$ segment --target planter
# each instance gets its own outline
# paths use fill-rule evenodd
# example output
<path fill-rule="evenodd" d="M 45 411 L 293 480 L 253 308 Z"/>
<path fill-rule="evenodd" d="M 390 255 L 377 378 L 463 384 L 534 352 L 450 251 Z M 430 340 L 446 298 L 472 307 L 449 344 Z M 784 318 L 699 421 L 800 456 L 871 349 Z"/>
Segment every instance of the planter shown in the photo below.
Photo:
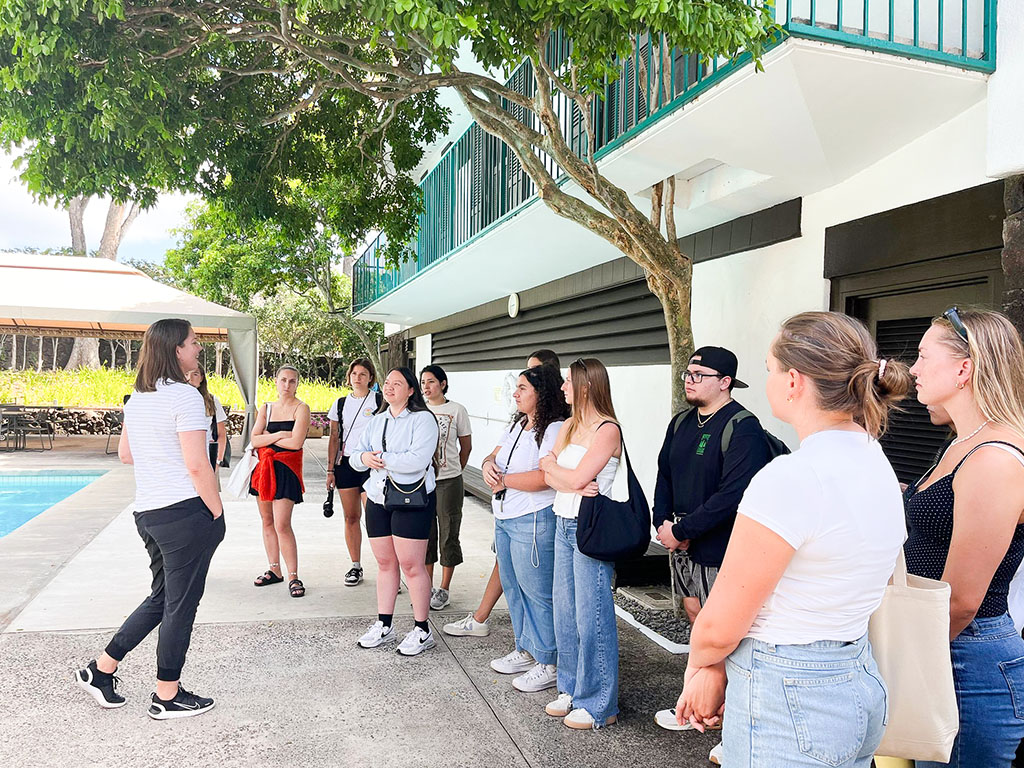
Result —
<path fill-rule="evenodd" d="M 310 426 L 307 430 L 306 439 L 316 438 L 322 438 L 324 434 L 323 428 L 319 427 Z"/>

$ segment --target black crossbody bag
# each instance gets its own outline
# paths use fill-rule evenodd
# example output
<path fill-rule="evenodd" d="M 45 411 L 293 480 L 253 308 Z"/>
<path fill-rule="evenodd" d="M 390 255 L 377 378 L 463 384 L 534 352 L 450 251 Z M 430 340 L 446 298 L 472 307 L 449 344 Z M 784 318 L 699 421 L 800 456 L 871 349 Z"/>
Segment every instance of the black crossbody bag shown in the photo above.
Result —
<path fill-rule="evenodd" d="M 397 482 L 388 473 L 384 485 L 384 508 L 389 511 L 417 511 L 428 507 L 428 494 L 426 488 L 426 469 L 424 475 L 418 483 L 404 485 Z M 387 425 L 388 423 L 386 419 L 382 437 L 382 450 L 387 451 L 386 437 Z"/>

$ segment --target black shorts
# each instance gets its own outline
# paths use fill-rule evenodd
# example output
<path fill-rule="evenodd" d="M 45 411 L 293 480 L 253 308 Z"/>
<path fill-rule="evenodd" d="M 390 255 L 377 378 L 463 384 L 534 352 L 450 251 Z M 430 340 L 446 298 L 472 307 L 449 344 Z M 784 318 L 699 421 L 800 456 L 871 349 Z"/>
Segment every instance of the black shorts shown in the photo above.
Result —
<path fill-rule="evenodd" d="M 367 470 L 360 472 L 351 467 L 349 456 L 343 456 L 341 462 L 334 467 L 335 487 L 340 490 L 344 489 L 361 488 L 369 477 L 371 471 Z"/>
<path fill-rule="evenodd" d="M 436 517 L 436 494 L 432 491 L 428 496 L 428 504 L 425 508 L 414 510 L 402 510 L 391 512 L 368 498 L 366 502 L 365 526 L 369 538 L 392 536 L 426 541 L 429 537 L 432 523 Z"/>

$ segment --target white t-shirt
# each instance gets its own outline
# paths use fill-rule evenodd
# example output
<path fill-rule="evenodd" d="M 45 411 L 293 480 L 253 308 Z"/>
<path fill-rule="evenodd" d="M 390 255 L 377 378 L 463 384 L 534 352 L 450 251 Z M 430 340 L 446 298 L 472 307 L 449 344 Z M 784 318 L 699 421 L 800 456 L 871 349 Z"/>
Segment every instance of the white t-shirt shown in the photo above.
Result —
<path fill-rule="evenodd" d="M 335 463 L 340 464 L 343 456 L 350 456 L 353 448 L 358 442 L 364 430 L 377 409 L 377 401 L 375 392 L 371 391 L 364 397 L 360 397 L 349 394 L 344 401 L 341 423 L 339 427 L 339 436 L 343 441 Z M 328 415 L 328 420 L 338 422 L 338 401 L 334 400 Z"/>
<path fill-rule="evenodd" d="M 620 459 L 612 456 L 598 474 L 595 479 L 598 485 L 599 493 L 615 501 L 625 501 L 629 500 L 628 478 L 625 472 L 619 472 Z M 582 498 L 581 494 L 558 491 L 553 506 L 556 516 L 571 519 L 578 518 Z M 576 469 L 589 448 L 570 442 L 557 457 L 557 465 L 572 470 Z"/>
<path fill-rule="evenodd" d="M 436 406 L 428 403 L 428 407 L 436 416 L 440 432 L 437 455 L 438 461 L 438 480 L 445 480 L 457 477 L 462 473 L 459 438 L 468 436 L 472 434 L 470 419 L 466 408 L 460 404 L 452 401 L 448 401 L 443 404 Z"/>
<path fill-rule="evenodd" d="M 136 487 L 135 510 L 142 511 L 158 509 L 199 495 L 186 468 L 178 433 L 190 431 L 207 431 L 211 421 L 206 415 L 204 401 L 198 390 L 188 384 L 179 382 L 158 382 L 154 392 L 134 392 L 124 407 L 124 426 L 127 433 L 134 464 Z"/>
<path fill-rule="evenodd" d="M 495 461 L 499 469 L 506 474 L 515 474 L 539 470 L 539 460 L 550 453 L 554 445 L 562 422 L 558 421 L 548 425 L 544 433 L 540 447 L 536 441 L 536 433 L 534 429 L 524 431 L 520 424 L 515 424 L 504 432 Z M 555 496 L 554 489 L 546 487 L 542 490 L 533 492 L 507 488 L 503 501 L 492 499 L 492 512 L 497 519 L 511 519 L 539 511 L 553 504 Z"/>
<path fill-rule="evenodd" d="M 215 413 L 214 418 L 219 425 L 227 420 L 227 416 L 219 399 L 216 395 L 212 395 L 214 402 L 214 407 Z M 208 417 L 207 426 L 207 439 L 208 443 L 212 443 L 216 442 L 213 437 L 212 423 Z M 219 430 L 225 429 L 225 427 L 219 427 Z"/>
<path fill-rule="evenodd" d="M 899 481 L 878 442 L 862 433 L 828 429 L 806 437 L 794 454 L 777 457 L 754 476 L 743 497 L 737 512 L 773 530 L 796 550 L 778 585 L 762 607 L 747 636 L 774 644 L 804 644 L 822 640 L 855 641 L 867 632 L 869 618 L 880 603 L 907 533 Z"/>

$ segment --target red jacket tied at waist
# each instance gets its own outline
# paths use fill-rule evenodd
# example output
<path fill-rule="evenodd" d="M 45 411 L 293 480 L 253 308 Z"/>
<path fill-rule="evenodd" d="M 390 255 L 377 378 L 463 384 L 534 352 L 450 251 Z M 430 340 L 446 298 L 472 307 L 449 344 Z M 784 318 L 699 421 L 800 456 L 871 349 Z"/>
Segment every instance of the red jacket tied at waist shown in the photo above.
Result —
<path fill-rule="evenodd" d="M 301 491 L 305 492 L 302 476 L 303 451 L 276 451 L 268 446 L 256 449 L 259 461 L 252 474 L 251 482 L 252 488 L 258 492 L 258 498 L 262 501 L 273 501 L 276 496 L 277 484 L 274 463 L 279 462 L 283 464 L 295 474 L 299 481 Z"/>

